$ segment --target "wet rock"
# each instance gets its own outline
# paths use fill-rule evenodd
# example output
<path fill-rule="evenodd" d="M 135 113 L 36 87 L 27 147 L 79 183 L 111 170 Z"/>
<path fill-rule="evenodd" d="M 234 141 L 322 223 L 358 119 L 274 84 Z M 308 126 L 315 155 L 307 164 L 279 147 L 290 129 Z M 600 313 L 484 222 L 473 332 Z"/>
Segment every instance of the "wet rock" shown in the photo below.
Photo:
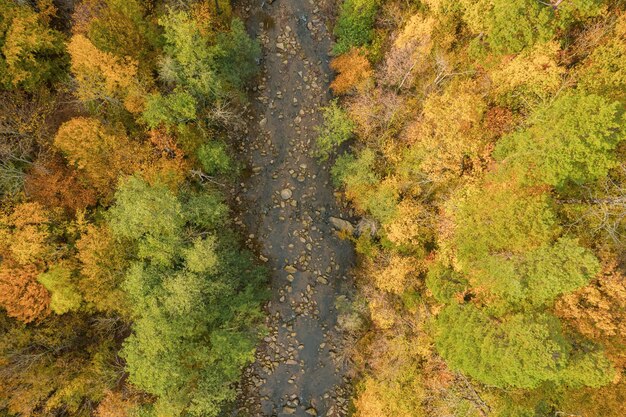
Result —
<path fill-rule="evenodd" d="M 285 200 L 287 200 L 291 198 L 292 196 L 292 191 L 288 188 L 284 188 L 286 189 L 281 190 L 280 194 L 282 199 Z"/>
<path fill-rule="evenodd" d="M 329 220 L 332 225 L 338 230 L 348 232 L 346 233 L 352 234 L 354 231 L 354 226 L 348 221 L 340 218 L 334 217 L 330 217 Z"/>

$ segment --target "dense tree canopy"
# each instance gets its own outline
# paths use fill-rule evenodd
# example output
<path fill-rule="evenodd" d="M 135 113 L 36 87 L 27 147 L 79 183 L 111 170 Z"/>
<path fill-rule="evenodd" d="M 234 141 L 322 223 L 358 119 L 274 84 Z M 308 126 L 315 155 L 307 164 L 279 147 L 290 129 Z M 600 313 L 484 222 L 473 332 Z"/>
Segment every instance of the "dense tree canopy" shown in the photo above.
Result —
<path fill-rule="evenodd" d="M 27 5 L 9 0 L 1 0 L 0 5 L 0 84 L 6 89 L 22 88 L 27 91 L 32 91 L 42 84 L 59 80 L 64 76 L 66 61 L 63 42 L 63 34 L 49 27 L 49 22 L 54 14 L 54 7 L 51 1 L 39 1 L 39 12 L 32 9 Z"/>
<path fill-rule="evenodd" d="M 618 328 L 624 316 L 622 289 L 624 238 L 624 98 L 623 91 L 625 14 L 621 2 L 594 0 L 552 1 L 428 0 L 421 2 L 342 2 L 335 29 L 336 93 L 352 127 L 351 148 L 326 146 L 323 157 L 332 160 L 334 179 L 357 213 L 378 227 L 374 236 L 359 230 L 351 238 L 361 256 L 359 292 L 367 301 L 371 325 L 361 334 L 353 355 L 361 372 L 354 415 L 483 416 L 622 415 L 624 347 Z M 412 341 L 420 361 L 412 364 L 398 348 L 404 337 Z M 401 407 L 407 397 L 415 399 L 410 412 Z M 606 409 L 599 412 L 595 404 L 606 403 Z"/>
<path fill-rule="evenodd" d="M 610 382 L 614 374 L 611 364 L 601 353 L 591 352 L 576 352 L 571 345 L 561 337 L 558 321 L 547 315 L 514 315 L 498 321 L 492 320 L 483 312 L 472 306 L 462 306 L 450 305 L 437 317 L 435 342 L 439 351 L 453 369 L 459 369 L 482 382 L 492 386 L 500 387 L 535 388 L 547 381 L 566 383 L 571 386 L 600 386 Z"/>
<path fill-rule="evenodd" d="M 151 186 L 134 176 L 121 185 L 116 194 L 116 202 L 109 211 L 111 228 L 114 234 L 136 245 L 136 260 L 131 264 L 122 285 L 129 297 L 135 321 L 133 334 L 126 340 L 122 354 L 127 361 L 131 381 L 141 389 L 158 396 L 154 411 L 155 415 L 217 415 L 223 402 L 233 399 L 232 383 L 238 378 L 241 368 L 253 358 L 255 336 L 248 326 L 259 314 L 257 299 L 263 271 L 254 268 L 249 255 L 238 251 L 231 237 L 223 235 L 218 239 L 213 230 L 223 220 L 215 216 L 212 223 L 194 223 L 193 208 L 189 212 L 183 202 L 167 188 L 157 185 Z M 210 233 L 187 240 L 184 225 L 197 231 L 204 230 Z M 213 199 L 214 211 L 222 203 Z M 195 203 L 196 198 L 191 198 L 188 202 Z"/>
<path fill-rule="evenodd" d="M 336 326 L 345 338 L 343 348 L 324 344 L 340 366 L 349 364 L 354 388 L 354 417 L 511 417 L 626 416 L 626 292 L 624 259 L 626 228 L 626 10 L 623 0 L 341 0 L 334 15 L 328 1 L 315 5 L 317 18 L 327 17 L 334 39 L 327 54 L 300 75 L 305 83 L 327 87 L 338 97 L 325 106 L 307 91 L 299 91 L 313 112 L 294 106 L 307 128 L 318 112 L 322 120 L 314 153 L 324 170 L 329 166 L 336 194 L 356 222 L 338 235 L 354 242 L 358 256 L 355 297 L 317 306 L 316 314 L 338 315 Z M 235 149 L 247 146 L 247 88 L 261 65 L 261 44 L 251 37 L 228 0 L 198 1 L 81 0 L 70 2 L 0 0 L 0 417 L 218 417 L 236 397 L 243 370 L 253 359 L 261 334 L 267 272 L 243 246 L 229 208 L 245 161 L 237 160 Z M 318 42 L 323 31 L 313 16 L 298 16 L 297 27 L 268 29 L 295 37 L 296 50 L 306 45 L 302 37 Z M 327 79 L 309 71 L 326 63 L 338 74 Z M 340 388 L 329 397 L 344 414 Z M 323 198 L 316 216 L 333 216 Z M 297 218 L 312 215 L 291 199 Z M 310 398 L 289 398 L 308 408 Z"/>
<path fill-rule="evenodd" d="M 224 133 L 233 119 L 214 117 L 214 111 L 238 116 L 244 101 L 243 87 L 256 73 L 260 48 L 230 11 L 229 1 L 180 3 L 109 0 L 83 0 L 57 11 L 51 1 L 16 2 L 0 0 L 0 190 L 3 196 L 0 224 L 0 416 L 130 417 L 135 416 L 217 416 L 235 394 L 234 385 L 253 356 L 259 335 L 260 305 L 265 297 L 265 270 L 256 265 L 253 255 L 241 249 L 236 234 L 231 230 L 226 195 L 204 182 L 227 183 L 236 177 L 238 164 L 231 158 L 231 142 Z"/>

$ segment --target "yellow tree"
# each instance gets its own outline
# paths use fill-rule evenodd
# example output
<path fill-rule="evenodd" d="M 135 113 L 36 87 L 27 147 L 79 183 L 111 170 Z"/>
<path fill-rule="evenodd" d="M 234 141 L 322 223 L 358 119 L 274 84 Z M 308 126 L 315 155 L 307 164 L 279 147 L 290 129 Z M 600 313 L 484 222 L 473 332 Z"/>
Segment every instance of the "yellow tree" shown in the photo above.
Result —
<path fill-rule="evenodd" d="M 559 66 L 558 59 L 560 48 L 557 42 L 549 42 L 536 45 L 531 49 L 523 52 L 513 58 L 505 58 L 504 63 L 491 73 L 491 77 L 497 99 L 514 108 L 531 108 L 555 94 L 562 84 L 565 71 L 563 67 Z"/>
<path fill-rule="evenodd" d="M 362 50 L 357 48 L 354 48 L 347 53 L 339 56 L 331 61 L 331 68 L 338 73 L 331 86 L 335 94 L 345 94 L 355 90 L 360 90 L 365 88 L 373 75 L 373 71 L 369 61 Z"/>
<path fill-rule="evenodd" d="M 49 232 L 49 219 L 48 215 L 42 206 L 36 203 L 23 203 L 14 207 L 12 211 L 2 216 L 0 220 L 0 249 L 4 260 L 0 266 L 0 303 L 6 310 L 9 315 L 25 322 L 30 322 L 44 317 L 49 314 L 50 297 L 48 291 L 37 280 L 39 272 L 45 268 L 46 260 L 50 257 Z"/>
<path fill-rule="evenodd" d="M 0 0 L 0 54 L 0 84 L 9 89 L 19 87 L 31 91 L 41 84 L 47 81 L 53 81 L 63 76 L 66 60 L 63 49 L 62 34 L 49 27 L 49 21 L 55 10 L 51 0 L 41 0 L 37 1 L 40 12 L 36 12 L 28 5 L 8 0 Z"/>
<path fill-rule="evenodd" d="M 431 95 L 425 100 L 421 117 L 407 129 L 406 139 L 411 145 L 411 151 L 421 170 L 435 181 L 444 181 L 460 176 L 469 172 L 481 170 L 489 153 L 489 144 L 482 135 L 481 122 L 486 106 L 484 95 L 474 80 L 453 83 L 441 93 Z"/>
<path fill-rule="evenodd" d="M 105 127 L 99 120 L 92 118 L 78 117 L 64 123 L 59 129 L 54 140 L 54 145 L 65 154 L 70 162 L 82 173 L 84 177 L 98 192 L 103 197 L 107 197 L 114 189 L 118 177 L 123 174 L 131 174 L 140 168 L 141 163 L 147 159 L 146 149 L 136 142 L 129 139 L 124 132 L 115 132 Z"/>
<path fill-rule="evenodd" d="M 119 287 L 128 266 L 125 249 L 113 236 L 109 228 L 105 226 L 88 225 L 86 231 L 77 242 L 78 255 L 77 256 L 81 263 L 80 271 L 81 275 L 77 285 L 86 301 L 93 304 L 97 310 L 105 312 L 119 312 L 128 316 L 128 306 L 125 293 Z"/>
<path fill-rule="evenodd" d="M 129 57 L 120 58 L 111 53 L 99 50 L 88 38 L 81 34 L 76 34 L 71 39 L 68 45 L 68 49 L 71 59 L 71 69 L 77 82 L 77 94 L 80 100 L 87 102 L 103 102 L 124 107 L 132 113 L 140 113 L 143 109 L 144 101 L 143 97 L 145 93 L 137 79 L 138 65 L 137 61 Z"/>

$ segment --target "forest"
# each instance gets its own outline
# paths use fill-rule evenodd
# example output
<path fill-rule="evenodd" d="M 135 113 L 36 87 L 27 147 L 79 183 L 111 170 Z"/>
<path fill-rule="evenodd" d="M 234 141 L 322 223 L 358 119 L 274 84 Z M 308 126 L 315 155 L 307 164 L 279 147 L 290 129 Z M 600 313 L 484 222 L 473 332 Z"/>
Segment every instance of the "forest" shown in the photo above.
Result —
<path fill-rule="evenodd" d="M 625 417 L 626 408 L 626 3 L 622 0 L 204 0 L 0 0 L 0 417 L 270 417 L 286 415 L 344 417 Z M 279 167 L 294 187 L 279 186 L 275 208 L 294 212 L 309 231 L 322 233 L 318 241 L 271 224 L 275 242 L 243 227 L 241 197 L 254 176 L 272 176 L 265 166 L 253 167 L 243 152 L 267 124 L 278 132 L 320 115 L 313 142 L 299 149 L 289 136 L 269 138 L 320 168 L 310 175 Z M 292 287 L 306 301 L 315 301 L 310 318 L 296 307 L 298 319 L 315 320 L 338 347 L 320 343 L 314 356 L 303 341 L 280 366 L 294 366 L 306 380 L 309 357 L 332 358 L 348 399 L 327 391 L 318 395 L 292 382 L 253 375 L 283 337 L 306 337 L 290 322 L 273 325 L 274 306 L 292 302 Z M 286 117 L 272 112 L 302 105 L 271 76 L 269 59 L 312 66 L 330 79 L 280 71 L 299 92 L 320 86 L 323 105 Z M 350 280 L 311 259 L 335 237 L 350 245 L 356 254 L 351 263 Z M 307 206 L 306 197 L 320 191 L 332 193 L 338 207 Z M 309 251 L 296 262 L 286 262 L 294 238 Z M 283 402 L 253 412 L 240 404 L 275 400 Z M 278 106 L 262 99 L 276 82 Z M 284 259 L 268 259 L 266 248 L 284 249 Z M 331 45 L 320 57 L 306 42 Z M 322 270 L 305 279 L 303 263 Z"/>
<path fill-rule="evenodd" d="M 377 234 L 351 237 L 361 257 L 358 283 L 360 298 L 349 314 L 366 316 L 369 322 L 355 337 L 354 357 L 359 377 L 354 401 L 355 415 L 363 417 L 404 416 L 626 416 L 625 350 L 626 296 L 624 245 L 626 139 L 626 14 L 621 1 L 570 0 L 545 2 L 530 0 L 427 0 L 419 2 L 347 0 L 341 4 L 334 32 L 337 37 L 332 65 L 337 74 L 330 87 L 341 100 L 328 111 L 321 140 L 323 155 L 342 149 L 332 169 L 334 181 L 355 208 L 381 225 Z"/>
<path fill-rule="evenodd" d="M 255 74 L 259 45 L 244 32 L 243 23 L 232 14 L 228 1 L 198 3 L 185 8 L 134 0 L 84 0 L 65 21 L 49 0 L 31 4 L 0 0 L 1 162 L 2 195 L 0 293 L 1 316 L 0 367 L 0 407 L 2 416 L 213 416 L 236 394 L 232 386 L 254 353 L 267 274 L 242 247 L 230 223 L 226 194 L 203 184 L 238 169 L 221 137 L 229 112 L 224 103 L 243 99 L 242 85 Z"/>

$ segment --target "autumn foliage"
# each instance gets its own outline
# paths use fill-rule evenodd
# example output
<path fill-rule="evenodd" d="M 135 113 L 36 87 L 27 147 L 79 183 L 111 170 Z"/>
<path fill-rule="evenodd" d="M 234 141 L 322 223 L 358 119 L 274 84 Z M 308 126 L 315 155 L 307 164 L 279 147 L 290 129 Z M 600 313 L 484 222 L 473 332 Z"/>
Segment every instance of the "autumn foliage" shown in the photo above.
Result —
<path fill-rule="evenodd" d="M 45 318 L 50 312 L 49 306 L 50 300 L 50 295 L 44 286 L 37 281 L 39 270 L 33 265 L 21 266 L 14 264 L 12 266 L 10 260 L 5 259 L 0 270 L 0 304 L 6 311 L 8 315 L 26 323 Z"/>
<path fill-rule="evenodd" d="M 49 161 L 42 161 L 34 165 L 26 177 L 24 187 L 25 192 L 32 200 L 50 208 L 61 207 L 71 213 L 96 205 L 97 199 L 97 194 L 94 189 L 87 184 L 79 174 L 77 170 L 69 167 L 58 156 L 53 156 Z"/>
<path fill-rule="evenodd" d="M 362 50 L 355 48 L 348 53 L 339 56 L 331 61 L 331 68 L 338 73 L 331 84 L 331 88 L 335 94 L 345 94 L 350 92 L 355 89 L 360 90 L 366 87 L 373 73 L 370 63 Z"/>
<path fill-rule="evenodd" d="M 243 248 L 229 226 L 225 189 L 217 186 L 232 181 L 239 166 L 231 157 L 229 131 L 239 117 L 246 83 L 257 74 L 260 47 L 232 12 L 229 0 L 202 2 L 186 6 L 134 0 L 89 0 L 70 2 L 57 11 L 52 0 L 25 1 L 0 0 L 0 367 L 0 416 L 41 416 L 94 417 L 216 416 L 235 395 L 234 384 L 253 357 L 260 322 L 265 272 Z"/>
<path fill-rule="evenodd" d="M 368 1 L 343 1 L 337 22 L 333 90 L 348 117 L 350 151 L 335 146 L 321 156 L 335 159 L 332 177 L 354 209 L 378 230 L 374 235 L 359 230 L 350 237 L 361 257 L 358 275 L 359 298 L 352 305 L 369 325 L 363 329 L 345 328 L 357 342 L 352 354 L 360 375 L 355 402 L 355 417 L 402 416 L 619 416 L 624 414 L 624 270 L 623 259 L 625 226 L 623 196 L 625 178 L 623 92 L 626 21 L 623 6 L 615 2 L 538 2 L 426 0 L 417 5 L 399 1 L 379 2 L 375 19 L 371 19 Z"/>

